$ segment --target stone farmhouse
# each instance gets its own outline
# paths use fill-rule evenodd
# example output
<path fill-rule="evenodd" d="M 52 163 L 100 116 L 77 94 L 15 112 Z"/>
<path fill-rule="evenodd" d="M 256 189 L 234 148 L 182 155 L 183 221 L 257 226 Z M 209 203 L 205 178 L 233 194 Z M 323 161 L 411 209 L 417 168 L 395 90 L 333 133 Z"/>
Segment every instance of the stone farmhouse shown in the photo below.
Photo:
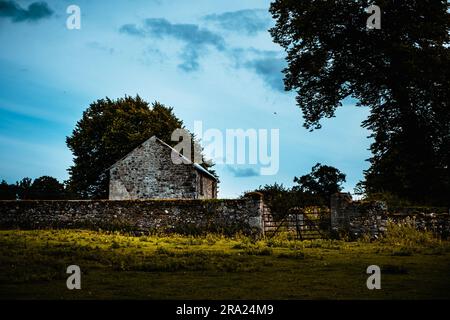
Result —
<path fill-rule="evenodd" d="M 110 177 L 109 190 L 109 200 L 116 200 L 159 199 L 206 199 L 217 198 L 217 178 L 198 164 L 192 162 L 176 151 L 166 143 L 154 136 L 153 136 L 137 147 L 109 168 Z M 175 164 L 172 160 L 172 151 L 184 161 L 180 164 Z"/>

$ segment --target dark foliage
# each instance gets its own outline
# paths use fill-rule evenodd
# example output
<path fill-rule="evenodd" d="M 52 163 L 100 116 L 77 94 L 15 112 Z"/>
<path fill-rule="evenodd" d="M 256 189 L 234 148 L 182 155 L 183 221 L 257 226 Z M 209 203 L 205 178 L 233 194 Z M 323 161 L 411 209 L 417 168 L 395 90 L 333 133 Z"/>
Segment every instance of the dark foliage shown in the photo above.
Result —
<path fill-rule="evenodd" d="M 16 185 L 12 185 L 8 184 L 5 180 L 2 180 L 0 184 L 0 200 L 16 200 L 17 196 L 17 189 Z"/>
<path fill-rule="evenodd" d="M 9 184 L 3 179 L 0 185 L 0 200 L 58 200 L 65 199 L 67 196 L 64 185 L 54 178 L 49 176 L 43 176 L 33 180 L 27 177 L 21 180 L 16 182 L 16 184 Z"/>
<path fill-rule="evenodd" d="M 78 122 L 71 136 L 67 137 L 67 144 L 74 156 L 74 165 L 69 168 L 70 178 L 68 182 L 68 190 L 79 198 L 107 198 L 109 178 L 107 169 L 117 161 L 153 135 L 172 145 L 171 135 L 174 130 L 183 126 L 182 121 L 175 116 L 172 109 L 156 102 L 151 105 L 138 96 L 134 97 L 127 96 L 116 100 L 112 100 L 108 98 L 98 100 L 90 105 Z"/>
<path fill-rule="evenodd" d="M 318 197 L 325 203 L 329 204 L 331 195 L 336 193 L 342 191 L 341 185 L 345 180 L 346 175 L 342 173 L 337 169 L 331 166 L 323 165 L 317 163 L 309 174 L 294 178 L 294 182 L 299 185 L 293 187 L 293 189 L 302 193 L 310 194 Z"/>
<path fill-rule="evenodd" d="M 449 44 L 450 18 L 448 2 L 444 0 L 419 0 L 403 1 L 381 0 L 372 1 L 364 0 L 349 1 L 345 0 L 325 1 L 303 0 L 275 0 L 269 9 L 277 23 L 271 31 L 274 41 L 284 47 L 287 52 L 288 67 L 284 70 L 286 90 L 295 90 L 297 103 L 303 112 L 306 129 L 320 128 L 320 119 L 334 116 L 343 99 L 352 97 L 358 100 L 358 106 L 368 106 L 371 112 L 363 126 L 371 130 L 374 141 L 370 148 L 373 154 L 362 186 L 366 193 L 388 192 L 416 203 L 449 205 L 450 188 L 450 109 L 450 51 Z M 381 8 L 381 30 L 370 30 L 365 27 L 369 15 L 365 11 L 373 3 Z"/>
<path fill-rule="evenodd" d="M 54 178 L 49 176 L 43 176 L 34 180 L 29 189 L 28 199 L 41 200 L 60 200 L 65 198 L 66 196 L 65 192 L 64 185 Z M 26 197 L 22 199 L 27 199 Z"/>

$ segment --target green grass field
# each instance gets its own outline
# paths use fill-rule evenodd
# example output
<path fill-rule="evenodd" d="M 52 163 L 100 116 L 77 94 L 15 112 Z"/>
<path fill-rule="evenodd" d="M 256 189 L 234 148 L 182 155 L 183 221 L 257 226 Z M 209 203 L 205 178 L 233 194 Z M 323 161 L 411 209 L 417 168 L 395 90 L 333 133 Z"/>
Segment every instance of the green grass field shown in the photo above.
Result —
<path fill-rule="evenodd" d="M 331 240 L 298 241 L 289 239 L 286 235 L 269 240 L 255 240 L 242 236 L 231 238 L 211 234 L 201 237 L 175 235 L 167 236 L 158 235 L 137 237 L 124 234 L 77 230 L 50 230 L 30 231 L 8 230 L 0 231 L 0 299 L 7 299 L 431 299 L 450 298 L 450 243 L 433 239 L 430 235 L 401 229 L 394 231 L 384 239 L 373 242 L 366 241 L 350 242 Z M 81 290 L 68 290 L 66 286 L 66 267 L 72 264 L 80 266 L 82 273 Z M 368 290 L 366 286 L 366 268 L 370 265 L 378 265 L 381 269 L 381 290 Z"/>

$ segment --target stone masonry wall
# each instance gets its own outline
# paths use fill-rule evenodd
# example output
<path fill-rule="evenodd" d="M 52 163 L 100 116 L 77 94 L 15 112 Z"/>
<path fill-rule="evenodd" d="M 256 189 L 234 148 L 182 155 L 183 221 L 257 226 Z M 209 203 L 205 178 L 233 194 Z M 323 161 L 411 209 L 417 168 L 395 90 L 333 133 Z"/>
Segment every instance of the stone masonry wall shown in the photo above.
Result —
<path fill-rule="evenodd" d="M 199 174 L 192 164 L 173 164 L 171 157 L 171 150 L 168 146 L 164 145 L 154 137 L 152 137 L 115 164 L 110 169 L 110 187 L 109 200 L 116 200 L 155 199 L 181 199 L 214 198 L 212 197 L 199 197 L 198 183 L 197 182 Z M 203 187 L 207 188 L 210 186 L 206 185 Z M 204 176 L 203 180 L 208 179 Z"/>
<path fill-rule="evenodd" d="M 197 172 L 197 179 L 196 184 L 197 182 L 198 198 L 201 199 L 211 199 L 216 198 L 216 182 L 213 180 Z"/>
<path fill-rule="evenodd" d="M 410 210 L 410 208 L 398 208 L 391 210 L 382 202 L 378 201 L 370 202 L 352 201 L 350 194 L 341 193 L 332 196 L 331 203 L 331 227 L 333 234 L 338 235 L 344 232 L 354 239 L 363 235 L 369 235 L 373 238 L 377 238 L 387 231 L 388 225 L 388 221 L 399 224 L 407 224 L 412 226 L 419 230 L 425 230 L 433 232 L 435 235 L 446 238 L 450 236 L 450 214 L 443 212 L 421 212 L 422 210 Z"/>
<path fill-rule="evenodd" d="M 157 231 L 196 234 L 207 232 L 220 232 L 226 234 L 233 234 L 237 232 L 242 232 L 246 234 L 259 234 L 263 233 L 262 218 L 262 199 L 257 197 L 247 197 L 242 199 L 232 200 L 156 200 L 122 201 L 97 200 L 87 201 L 0 201 L 0 228 L 7 229 L 12 228 L 35 229 L 60 228 L 81 228 L 111 230 L 120 230 L 147 233 Z"/>

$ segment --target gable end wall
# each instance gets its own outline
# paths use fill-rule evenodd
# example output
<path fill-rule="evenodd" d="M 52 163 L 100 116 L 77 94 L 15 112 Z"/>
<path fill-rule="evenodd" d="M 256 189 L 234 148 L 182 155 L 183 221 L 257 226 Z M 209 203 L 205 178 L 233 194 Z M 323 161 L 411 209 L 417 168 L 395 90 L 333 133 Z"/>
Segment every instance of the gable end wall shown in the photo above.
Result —
<path fill-rule="evenodd" d="M 159 199 L 182 198 L 193 199 L 197 198 L 197 173 L 192 165 L 182 164 L 177 165 L 172 163 L 171 156 L 171 150 L 164 146 L 155 139 L 151 138 L 138 147 L 121 160 L 116 163 L 110 170 L 110 185 L 109 200 Z"/>

